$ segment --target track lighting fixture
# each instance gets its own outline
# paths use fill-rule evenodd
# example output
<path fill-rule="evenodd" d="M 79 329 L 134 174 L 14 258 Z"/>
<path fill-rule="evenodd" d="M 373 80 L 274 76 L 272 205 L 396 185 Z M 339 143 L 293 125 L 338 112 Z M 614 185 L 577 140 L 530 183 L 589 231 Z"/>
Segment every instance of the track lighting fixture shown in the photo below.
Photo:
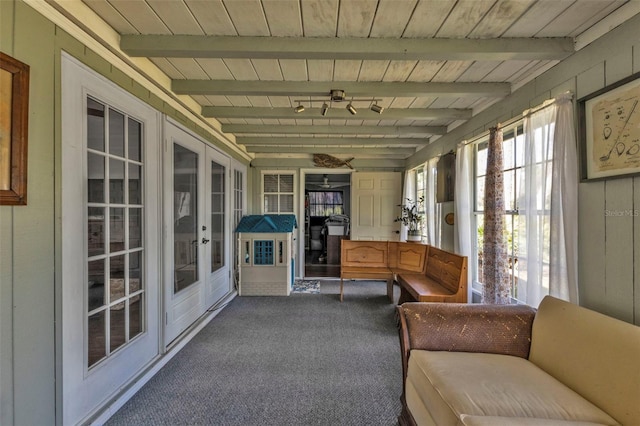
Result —
<path fill-rule="evenodd" d="M 293 109 L 295 113 L 301 113 L 307 110 L 306 109 L 304 104 L 308 103 L 308 107 L 313 111 L 318 111 L 312 108 L 314 102 L 323 102 L 320 110 L 321 116 L 326 116 L 330 107 L 333 107 L 333 103 L 339 103 L 345 101 L 346 95 L 344 90 L 339 90 L 333 89 L 328 94 L 328 102 L 326 96 L 320 97 L 320 99 L 315 98 L 299 99 L 293 100 L 293 102 L 297 102 L 297 106 Z M 382 99 L 351 98 L 349 103 L 346 106 L 347 111 L 352 115 L 357 115 L 357 109 L 353 106 L 352 102 L 369 102 L 374 104 L 370 106 L 371 110 L 379 114 L 383 112 L 384 108 L 378 105 L 378 101 Z"/>
<path fill-rule="evenodd" d="M 375 112 L 379 114 L 381 114 L 384 110 L 384 108 L 380 106 L 376 103 L 372 105 L 371 105 L 370 109 Z"/>

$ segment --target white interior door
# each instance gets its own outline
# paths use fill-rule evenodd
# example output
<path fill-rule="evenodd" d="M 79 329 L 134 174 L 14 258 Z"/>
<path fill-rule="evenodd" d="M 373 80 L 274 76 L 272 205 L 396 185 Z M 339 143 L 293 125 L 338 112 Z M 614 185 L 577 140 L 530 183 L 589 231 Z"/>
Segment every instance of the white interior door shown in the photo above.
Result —
<path fill-rule="evenodd" d="M 169 344 L 218 301 L 230 293 L 229 251 L 230 247 L 228 187 L 229 160 L 190 133 L 168 120 L 166 124 L 165 197 L 165 227 L 166 231 L 165 274 L 165 344 Z"/>
<path fill-rule="evenodd" d="M 353 172 L 352 177 L 352 195 L 351 240 L 388 240 L 392 241 L 399 240 L 399 224 L 393 221 L 399 211 L 397 206 L 401 203 L 401 172 Z"/>

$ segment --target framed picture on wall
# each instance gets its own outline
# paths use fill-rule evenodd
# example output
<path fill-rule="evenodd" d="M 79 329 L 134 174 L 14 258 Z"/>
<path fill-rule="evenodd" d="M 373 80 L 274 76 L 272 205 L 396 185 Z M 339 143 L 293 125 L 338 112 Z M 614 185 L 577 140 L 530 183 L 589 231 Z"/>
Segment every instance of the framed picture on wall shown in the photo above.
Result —
<path fill-rule="evenodd" d="M 26 205 L 27 201 L 27 140 L 28 118 L 29 80 L 29 66 L 5 54 L 0 51 L 0 205 Z"/>
<path fill-rule="evenodd" d="M 579 113 L 582 169 L 582 180 L 600 179 L 640 174 L 640 72 L 578 100 Z"/>

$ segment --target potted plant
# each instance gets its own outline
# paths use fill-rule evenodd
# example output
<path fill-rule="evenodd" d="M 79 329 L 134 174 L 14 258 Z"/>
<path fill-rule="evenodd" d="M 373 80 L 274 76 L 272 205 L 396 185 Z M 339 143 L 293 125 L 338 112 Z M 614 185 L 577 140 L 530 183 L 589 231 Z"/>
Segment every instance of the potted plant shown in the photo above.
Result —
<path fill-rule="evenodd" d="M 423 217 L 418 212 L 423 209 L 417 208 L 422 206 L 424 202 L 424 197 L 422 196 L 415 202 L 409 198 L 406 198 L 406 203 L 398 205 L 401 207 L 401 213 L 395 220 L 395 222 L 402 222 L 402 224 L 408 228 L 407 241 L 421 241 L 422 238 L 421 233 L 421 224 Z"/>

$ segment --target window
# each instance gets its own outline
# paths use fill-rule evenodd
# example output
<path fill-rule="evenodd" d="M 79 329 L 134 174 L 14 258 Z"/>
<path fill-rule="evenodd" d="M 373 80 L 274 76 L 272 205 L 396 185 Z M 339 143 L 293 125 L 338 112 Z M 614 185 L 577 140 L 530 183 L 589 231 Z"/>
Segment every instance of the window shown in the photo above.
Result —
<path fill-rule="evenodd" d="M 88 236 L 86 257 L 88 278 L 87 305 L 87 348 L 88 366 L 91 367 L 142 333 L 144 329 L 143 313 L 145 286 L 143 281 L 144 261 L 143 232 L 143 177 L 142 146 L 143 128 L 142 123 L 92 98 L 87 98 L 87 222 Z"/>
<path fill-rule="evenodd" d="M 294 173 L 271 173 L 265 172 L 263 175 L 263 214 L 273 213 L 276 214 L 294 213 Z"/>
<path fill-rule="evenodd" d="M 274 265 L 274 240 L 254 240 L 254 258 L 253 265 Z"/>
<path fill-rule="evenodd" d="M 416 171 L 416 192 L 415 196 L 409 197 L 413 200 L 418 200 L 422 197 L 424 200 L 428 200 L 426 192 L 426 174 L 424 168 L 421 168 Z M 427 239 L 427 230 L 425 225 L 427 222 L 426 202 L 421 203 L 417 203 L 418 208 L 418 212 L 422 217 L 422 221 L 420 222 L 421 232 L 423 239 Z"/>
<path fill-rule="evenodd" d="M 523 268 L 519 268 L 519 264 L 526 264 L 526 234 L 524 230 L 524 218 L 520 198 L 521 189 L 524 185 L 524 148 L 525 138 L 523 132 L 521 121 L 503 130 L 503 169 L 505 213 L 504 221 L 505 227 L 503 233 L 508 252 L 511 293 L 512 298 L 517 299 L 519 287 L 526 278 L 526 273 Z M 474 251 L 476 260 L 473 266 L 474 289 L 481 290 L 483 273 L 482 268 L 484 227 L 483 222 L 485 187 L 488 139 L 486 138 L 475 145 L 475 157 L 474 212 L 476 236 Z M 549 210 L 545 209 L 538 214 L 549 217 Z M 548 271 L 548 258 L 546 258 L 546 267 Z"/>
<path fill-rule="evenodd" d="M 309 211 L 309 216 L 321 216 L 340 215 L 344 214 L 343 197 L 342 191 L 308 191 Z"/>

